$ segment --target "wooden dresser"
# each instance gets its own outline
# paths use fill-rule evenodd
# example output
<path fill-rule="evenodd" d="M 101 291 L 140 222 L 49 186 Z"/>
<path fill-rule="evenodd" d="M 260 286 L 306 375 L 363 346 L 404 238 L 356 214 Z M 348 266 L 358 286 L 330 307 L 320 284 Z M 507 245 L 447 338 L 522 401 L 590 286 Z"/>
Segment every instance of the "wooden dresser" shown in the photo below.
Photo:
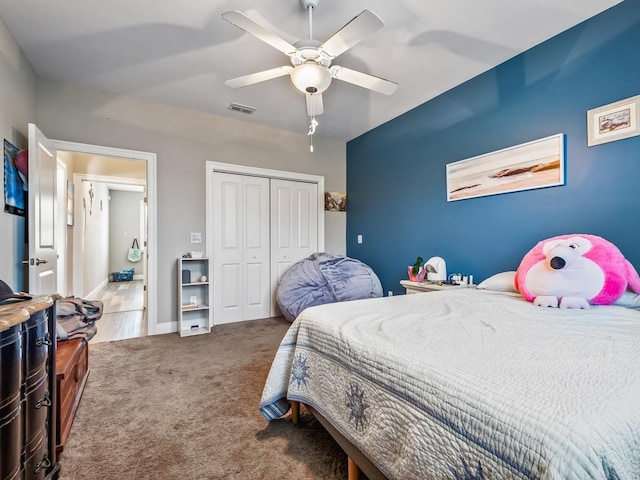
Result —
<path fill-rule="evenodd" d="M 56 450 L 58 454 L 62 452 L 67 441 L 89 372 L 88 363 L 88 342 L 82 337 L 69 340 L 58 342 L 56 361 L 57 401 Z"/>
<path fill-rule="evenodd" d="M 39 296 L 31 300 L 0 306 L 0 444 L 0 480 L 28 480 L 57 479 L 60 469 L 55 448 L 56 402 L 55 359 L 56 350 L 55 319 L 55 297 Z"/>

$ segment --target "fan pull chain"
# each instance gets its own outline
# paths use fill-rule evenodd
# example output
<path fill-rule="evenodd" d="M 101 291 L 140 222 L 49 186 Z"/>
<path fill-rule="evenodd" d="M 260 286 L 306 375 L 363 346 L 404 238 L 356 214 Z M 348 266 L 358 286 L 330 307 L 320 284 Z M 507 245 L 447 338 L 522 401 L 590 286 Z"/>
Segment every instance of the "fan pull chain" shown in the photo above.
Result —
<path fill-rule="evenodd" d="M 318 125 L 318 123 L 314 116 L 312 116 L 312 117 L 309 128 L 308 135 L 310 139 L 310 152 L 314 153 L 313 152 L 314 150 L 313 143 L 313 135 L 315 134 L 315 130 Z"/>
<path fill-rule="evenodd" d="M 312 135 L 315 134 L 316 127 L 318 126 L 318 123 L 314 116 L 312 116 L 312 118 L 309 127 L 308 135 Z"/>

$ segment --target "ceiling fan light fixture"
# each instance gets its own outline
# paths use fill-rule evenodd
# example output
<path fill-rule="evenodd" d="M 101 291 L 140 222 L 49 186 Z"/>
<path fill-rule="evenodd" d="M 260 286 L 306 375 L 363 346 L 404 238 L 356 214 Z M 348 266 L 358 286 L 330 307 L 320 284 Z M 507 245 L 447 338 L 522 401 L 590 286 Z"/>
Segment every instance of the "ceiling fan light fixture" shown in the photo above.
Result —
<path fill-rule="evenodd" d="M 304 93 L 322 93 L 329 87 L 332 78 L 328 69 L 315 63 L 309 62 L 296 66 L 290 74 L 291 81 L 298 90 Z"/>

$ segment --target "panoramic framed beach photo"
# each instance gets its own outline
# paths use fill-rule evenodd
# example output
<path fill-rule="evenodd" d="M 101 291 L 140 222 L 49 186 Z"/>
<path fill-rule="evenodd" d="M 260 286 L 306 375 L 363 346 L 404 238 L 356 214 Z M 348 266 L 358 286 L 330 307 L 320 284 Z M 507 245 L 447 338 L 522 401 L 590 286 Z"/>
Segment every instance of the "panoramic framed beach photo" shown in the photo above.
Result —
<path fill-rule="evenodd" d="M 598 145 L 604 143 L 640 135 L 640 95 L 638 95 L 587 111 L 588 146 Z"/>
<path fill-rule="evenodd" d="M 565 181 L 565 134 L 557 134 L 551 136 L 463 160 L 446 165 L 447 202 L 471 198 L 563 185 Z"/>

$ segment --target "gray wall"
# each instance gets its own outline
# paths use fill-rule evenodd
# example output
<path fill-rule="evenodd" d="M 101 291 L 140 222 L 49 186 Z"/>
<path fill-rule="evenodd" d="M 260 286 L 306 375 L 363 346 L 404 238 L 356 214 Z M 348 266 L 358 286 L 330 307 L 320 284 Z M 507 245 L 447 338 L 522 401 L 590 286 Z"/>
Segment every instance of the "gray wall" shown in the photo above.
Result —
<path fill-rule="evenodd" d="M 27 148 L 27 124 L 36 120 L 37 79 L 35 73 L 22 53 L 18 48 L 12 36 L 0 19 L 0 127 L 1 143 L 5 138 L 18 148 Z M 21 261 L 26 258 L 24 232 L 25 234 L 25 223 L 23 218 L 6 213 L 2 210 L 0 214 L 0 278 L 17 291 L 26 289 L 26 268 L 22 266 Z M 4 208 L 4 189 L 2 192 L 2 208 Z"/>
<path fill-rule="evenodd" d="M 346 146 L 344 142 L 319 138 L 314 139 L 315 153 L 309 153 L 306 128 L 299 134 L 246 123 L 193 111 L 41 79 L 38 83 L 38 126 L 48 138 L 157 153 L 158 270 L 158 324 L 175 320 L 176 285 L 176 258 L 194 248 L 189 242 L 189 232 L 205 232 L 205 164 L 207 160 L 325 176 L 325 190 L 334 191 L 346 191 Z M 334 251 L 340 250 L 344 253 L 346 216 L 342 215 L 336 221 L 326 222 L 326 243 Z"/>
<path fill-rule="evenodd" d="M 87 297 L 94 291 L 105 284 L 108 274 L 109 232 L 109 212 L 108 189 L 104 183 L 83 181 L 80 193 L 83 199 L 83 208 L 76 214 L 76 218 L 84 227 L 84 245 L 82 261 L 83 272 L 82 281 L 82 296 Z M 92 196 L 88 192 L 92 190 Z"/>

